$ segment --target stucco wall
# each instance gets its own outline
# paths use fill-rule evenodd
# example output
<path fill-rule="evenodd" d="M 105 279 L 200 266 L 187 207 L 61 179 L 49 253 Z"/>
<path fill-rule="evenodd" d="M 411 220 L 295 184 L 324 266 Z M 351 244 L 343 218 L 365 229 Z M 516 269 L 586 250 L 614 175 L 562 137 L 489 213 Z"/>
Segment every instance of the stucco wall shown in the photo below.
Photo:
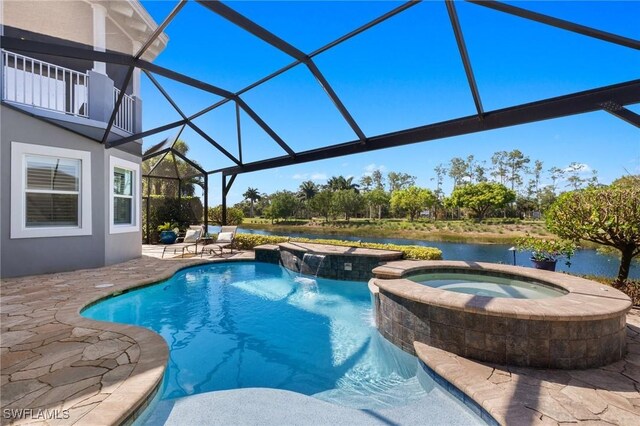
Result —
<path fill-rule="evenodd" d="M 116 149 L 105 150 L 101 144 L 6 107 L 2 106 L 0 112 L 1 133 L 0 148 L 0 276 L 7 277 L 98 267 L 141 256 L 141 232 L 111 235 L 108 228 L 109 188 L 109 156 L 113 155 L 139 163 L 140 158 Z M 11 141 L 87 151 L 91 152 L 92 222 L 92 234 L 87 236 L 10 239 L 11 208 Z"/>
<path fill-rule="evenodd" d="M 93 32 L 93 13 L 91 4 L 84 1 L 75 0 L 45 1 L 14 0 L 4 2 L 3 15 L 3 24 L 12 27 L 90 46 L 94 45 Z M 119 20 L 121 25 L 126 24 L 126 18 L 118 15 L 114 12 L 107 9 L 106 32 L 106 49 L 129 54 L 133 54 L 133 47 L 130 35 L 124 33 L 112 20 Z M 141 44 L 147 38 L 146 34 L 138 40 Z"/>
<path fill-rule="evenodd" d="M 133 258 L 140 257 L 142 248 L 141 241 L 142 241 L 141 226 L 137 232 L 118 233 L 112 234 L 109 231 L 110 215 L 109 195 L 105 199 L 105 205 L 104 214 L 102 219 L 105 226 L 105 254 L 104 261 L 106 265 L 122 262 Z M 135 163 L 140 164 L 142 158 L 116 149 L 103 150 L 103 156 L 105 168 L 103 176 L 103 185 L 107 193 L 109 192 L 111 176 L 110 175 L 110 156 L 115 156 Z M 138 224 L 141 224 L 141 214 L 137 216 Z M 138 199 L 139 205 L 142 201 Z"/>
<path fill-rule="evenodd" d="M 52 2 L 23 0 L 19 1 L 3 1 L 3 24 L 9 26 L 26 30 L 88 45 L 93 45 L 92 6 L 83 1 L 56 1 Z M 67 25 L 72 21 L 73 25 Z"/>
<path fill-rule="evenodd" d="M 93 2 L 106 8 L 106 49 L 132 55 L 133 50 L 140 47 L 158 26 L 153 19 L 139 2 L 135 0 L 102 1 L 98 0 L 5 0 L 0 2 L 0 18 L 3 25 L 30 32 L 44 35 L 89 46 L 94 46 L 93 21 Z M 163 33 L 154 44 L 148 49 L 143 58 L 147 60 L 153 60 L 166 46 L 168 39 Z"/>
<path fill-rule="evenodd" d="M 0 119 L 2 124 L 1 128 L 0 203 L 0 239 L 1 275 L 5 277 L 25 275 L 101 266 L 104 264 L 104 225 L 103 212 L 105 208 L 105 194 L 103 182 L 104 169 L 103 148 L 100 144 L 3 106 Z M 18 142 L 82 150 L 91 152 L 92 220 L 92 235 L 88 236 L 10 239 L 11 204 L 10 200 L 11 192 L 11 145 L 13 141 Z"/>

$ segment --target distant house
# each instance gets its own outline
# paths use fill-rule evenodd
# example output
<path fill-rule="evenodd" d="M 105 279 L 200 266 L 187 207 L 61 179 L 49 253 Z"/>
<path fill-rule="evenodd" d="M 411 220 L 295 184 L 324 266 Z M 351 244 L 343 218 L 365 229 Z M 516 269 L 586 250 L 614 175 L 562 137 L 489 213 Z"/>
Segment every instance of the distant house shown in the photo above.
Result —
<path fill-rule="evenodd" d="M 98 267 L 141 256 L 141 139 L 108 149 L 101 142 L 127 71 L 126 67 L 96 62 L 7 50 L 3 48 L 0 59 L 2 100 L 1 111 L 0 182 L 0 276 L 6 277 Z M 134 55 L 158 26 L 138 1 L 85 1 L 5 1 L 0 3 L 3 36 Z M 112 141 L 141 132 L 140 70 L 136 69 L 127 88 L 109 136 Z M 164 48 L 168 40 L 163 33 L 148 49 L 143 58 L 152 61 Z"/>

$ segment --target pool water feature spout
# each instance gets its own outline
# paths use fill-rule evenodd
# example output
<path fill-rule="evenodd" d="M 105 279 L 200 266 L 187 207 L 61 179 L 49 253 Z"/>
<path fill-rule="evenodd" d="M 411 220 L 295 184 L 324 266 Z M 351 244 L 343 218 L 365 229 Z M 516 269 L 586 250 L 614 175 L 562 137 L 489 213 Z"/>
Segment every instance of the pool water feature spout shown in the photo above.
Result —
<path fill-rule="evenodd" d="M 318 277 L 318 273 L 324 262 L 326 256 L 318 254 L 312 253 L 306 253 L 303 255 L 302 264 L 299 270 L 301 274 L 313 275 L 314 277 Z"/>
<path fill-rule="evenodd" d="M 301 272 L 301 268 L 299 263 L 299 259 L 293 254 L 287 251 L 283 250 L 279 250 L 279 263 L 284 269 L 288 271 L 292 271 L 300 273 Z"/>

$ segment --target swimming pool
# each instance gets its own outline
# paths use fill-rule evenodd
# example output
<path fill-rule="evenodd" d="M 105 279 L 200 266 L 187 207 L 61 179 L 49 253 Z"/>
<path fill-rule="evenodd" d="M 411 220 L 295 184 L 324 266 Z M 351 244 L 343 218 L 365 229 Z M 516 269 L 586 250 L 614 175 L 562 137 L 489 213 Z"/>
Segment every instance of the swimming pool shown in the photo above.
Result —
<path fill-rule="evenodd" d="M 469 273 L 447 273 L 434 272 L 415 275 L 410 275 L 406 277 L 412 281 L 432 287 L 450 291 L 481 296 L 503 298 L 530 299 L 539 299 L 562 296 L 567 293 L 562 290 L 545 285 L 536 282 L 504 277 Z"/>
<path fill-rule="evenodd" d="M 253 262 L 201 265 L 180 271 L 169 280 L 107 299 L 84 310 L 81 315 L 92 319 L 139 325 L 153 330 L 162 336 L 170 347 L 170 356 L 159 398 L 169 400 L 207 392 L 243 388 L 273 388 L 293 391 L 337 404 L 360 409 L 379 409 L 419 402 L 432 407 L 435 413 L 444 412 L 461 423 L 482 423 L 467 408 L 429 378 L 418 377 L 418 360 L 382 338 L 376 329 L 372 315 L 371 297 L 366 283 L 333 280 L 300 276 L 277 265 Z"/>

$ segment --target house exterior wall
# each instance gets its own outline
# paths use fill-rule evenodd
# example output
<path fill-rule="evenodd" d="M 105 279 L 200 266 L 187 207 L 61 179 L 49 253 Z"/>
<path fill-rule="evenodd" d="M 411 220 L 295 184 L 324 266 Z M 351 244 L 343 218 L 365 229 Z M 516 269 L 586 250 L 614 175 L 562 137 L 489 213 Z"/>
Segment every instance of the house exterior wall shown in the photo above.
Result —
<path fill-rule="evenodd" d="M 41 109 L 27 103 L 21 104 L 16 96 L 14 100 L 4 98 L 0 113 L 0 277 L 22 276 L 98 267 L 141 257 L 141 195 L 138 191 L 134 195 L 137 205 L 137 229 L 125 230 L 119 224 L 114 230 L 110 225 L 112 219 L 111 188 L 112 182 L 111 157 L 141 165 L 141 142 L 135 141 L 109 150 L 97 142 L 105 131 L 99 125 L 109 122 L 113 107 L 113 87 L 121 87 L 128 67 L 82 60 L 34 54 L 35 59 L 89 74 L 88 96 L 89 118 L 73 112 L 65 114 Z M 19 232 L 12 235 L 12 165 L 12 142 L 90 153 L 91 223 L 89 235 L 19 238 L 35 234 L 34 228 L 28 228 L 18 222 Z M 98 0 L 28 0 L 0 1 L 0 34 L 12 37 L 77 47 L 81 45 L 121 52 L 130 55 L 137 51 L 158 26 L 137 0 L 105 2 Z M 135 95 L 133 132 L 141 131 L 141 101 L 139 97 L 139 70 L 134 70 L 134 77 L 124 92 Z M 165 34 L 160 34 L 142 57 L 152 61 L 164 48 L 168 40 Z M 112 128 L 112 133 L 121 136 L 131 131 Z M 24 209 L 24 194 L 17 197 L 19 209 Z M 56 229 L 55 233 L 60 235 L 59 228 L 47 228 L 44 233 Z M 136 177 L 138 188 L 141 179 L 139 171 Z M 22 158 L 16 147 L 15 158 Z M 85 218 L 84 224 L 88 227 L 89 219 Z"/>
<path fill-rule="evenodd" d="M 133 42 L 130 37 L 125 34 L 111 19 L 107 19 L 106 26 L 106 49 L 111 51 L 115 51 L 130 54 L 134 54 L 133 50 Z"/>
<path fill-rule="evenodd" d="M 128 54 L 133 54 L 144 43 L 157 27 L 157 24 L 140 3 L 136 0 L 103 1 L 99 0 L 10 0 L 0 2 L 0 24 L 22 30 L 89 46 L 94 46 L 97 41 L 94 37 L 94 7 L 102 8 L 105 17 L 103 40 L 106 45 L 96 47 Z M 166 46 L 168 39 L 164 33 L 158 38 L 142 57 L 147 60 L 153 60 Z"/>
<path fill-rule="evenodd" d="M 103 157 L 104 170 L 102 187 L 105 189 L 105 205 L 103 219 L 102 219 L 105 226 L 105 247 L 104 264 L 109 265 L 129 260 L 141 256 L 142 247 L 141 243 L 142 239 L 142 233 L 140 207 L 137 211 L 138 232 L 114 233 L 110 233 L 109 225 L 110 223 L 110 210 L 109 201 L 111 196 L 110 191 L 110 182 L 112 178 L 110 171 L 110 157 L 113 156 L 139 164 L 141 163 L 141 157 L 127 153 L 117 149 L 108 149 L 102 151 Z M 136 193 L 138 206 L 141 206 L 141 194 Z M 140 180 L 139 174 L 136 180 Z"/>
<path fill-rule="evenodd" d="M 0 276 L 8 277 L 104 266 L 105 253 L 105 225 L 103 217 L 105 206 L 103 147 L 95 142 L 6 107 L 2 106 L 1 113 L 2 126 L 0 148 Z M 81 150 L 91 152 L 92 226 L 92 234 L 87 236 L 10 239 L 11 208 L 11 145 L 12 141 L 25 143 Z"/>
<path fill-rule="evenodd" d="M 98 267 L 127 260 L 141 256 L 141 232 L 117 234 L 109 234 L 109 223 L 110 177 L 109 157 L 113 155 L 140 164 L 140 157 L 115 149 L 106 149 L 101 144 L 10 108 L 2 106 L 0 116 L 2 124 L 0 132 L 0 276 L 7 277 L 47 273 Z M 91 192 L 92 230 L 91 235 L 66 237 L 11 238 L 11 142 L 17 142 L 86 151 L 91 152 Z"/>
<path fill-rule="evenodd" d="M 3 1 L 3 21 L 4 25 L 58 38 L 92 46 L 93 42 L 92 8 L 90 4 L 80 0 L 47 2 L 39 1 L 23 0 L 19 1 Z M 66 22 L 74 25 L 60 25 Z"/>

